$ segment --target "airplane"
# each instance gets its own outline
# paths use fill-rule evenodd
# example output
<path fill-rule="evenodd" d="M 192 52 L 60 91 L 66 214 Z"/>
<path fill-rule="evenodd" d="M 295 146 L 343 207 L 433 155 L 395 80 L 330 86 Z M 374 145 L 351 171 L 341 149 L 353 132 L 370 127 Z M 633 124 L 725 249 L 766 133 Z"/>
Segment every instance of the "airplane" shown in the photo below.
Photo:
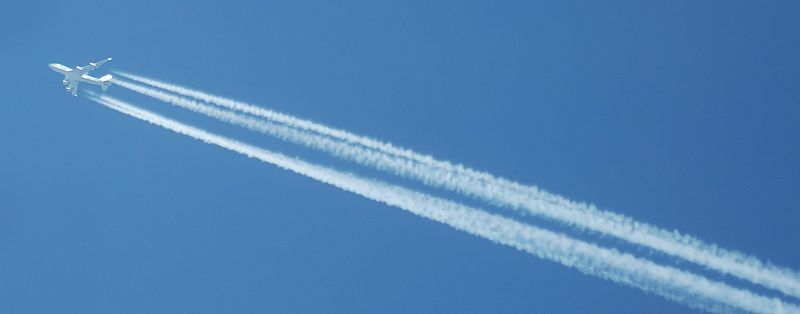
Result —
<path fill-rule="evenodd" d="M 48 66 L 54 71 L 63 74 L 64 78 L 62 84 L 66 86 L 66 90 L 70 92 L 73 96 L 77 96 L 77 88 L 79 83 L 84 82 L 100 86 L 103 91 L 106 91 L 111 82 L 112 75 L 108 74 L 98 78 L 93 77 L 87 74 L 94 70 L 107 62 L 111 61 L 113 58 L 109 58 L 96 62 L 91 62 L 85 66 L 77 66 L 73 69 L 58 63 L 52 63 Z"/>

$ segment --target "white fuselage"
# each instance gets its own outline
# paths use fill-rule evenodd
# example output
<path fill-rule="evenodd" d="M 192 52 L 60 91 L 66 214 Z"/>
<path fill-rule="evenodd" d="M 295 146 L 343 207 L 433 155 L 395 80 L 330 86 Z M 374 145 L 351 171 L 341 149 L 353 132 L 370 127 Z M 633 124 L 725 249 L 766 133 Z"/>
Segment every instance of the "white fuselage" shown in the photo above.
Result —
<path fill-rule="evenodd" d="M 65 75 L 64 81 L 65 85 L 69 82 L 73 81 L 80 82 L 84 82 L 93 84 L 97 85 L 101 85 L 102 83 L 99 79 L 91 76 L 87 74 L 78 67 L 76 69 L 72 69 L 66 66 L 57 63 L 53 63 L 48 65 L 54 71 Z"/>
<path fill-rule="evenodd" d="M 111 74 L 98 78 L 88 75 L 88 72 L 94 70 L 103 64 L 111 60 L 111 57 L 82 67 L 77 65 L 74 69 L 57 63 L 52 63 L 48 66 L 54 71 L 64 75 L 63 84 L 66 88 L 73 96 L 77 96 L 77 88 L 80 83 L 88 83 L 101 86 L 102 90 L 105 91 L 108 87 L 112 78 Z"/>

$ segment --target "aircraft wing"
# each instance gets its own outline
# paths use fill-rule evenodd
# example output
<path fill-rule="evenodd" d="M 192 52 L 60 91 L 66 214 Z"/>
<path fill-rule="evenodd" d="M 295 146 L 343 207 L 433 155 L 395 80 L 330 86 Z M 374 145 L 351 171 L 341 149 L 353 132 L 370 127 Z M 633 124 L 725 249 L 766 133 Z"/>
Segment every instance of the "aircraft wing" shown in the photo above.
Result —
<path fill-rule="evenodd" d="M 82 67 L 80 67 L 80 69 L 86 72 L 92 71 L 93 70 L 108 62 L 112 60 L 112 58 L 108 58 L 103 60 L 95 62 L 91 62 L 87 65 Z"/>

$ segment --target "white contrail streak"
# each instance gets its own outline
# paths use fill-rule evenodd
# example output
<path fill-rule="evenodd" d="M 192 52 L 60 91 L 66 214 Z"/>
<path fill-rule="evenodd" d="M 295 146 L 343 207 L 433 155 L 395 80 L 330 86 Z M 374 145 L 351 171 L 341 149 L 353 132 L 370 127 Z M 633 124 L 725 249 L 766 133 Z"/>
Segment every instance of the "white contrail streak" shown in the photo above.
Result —
<path fill-rule="evenodd" d="M 582 272 L 641 289 L 694 307 L 712 311 L 742 310 L 760 313 L 800 313 L 800 307 L 775 298 L 768 298 L 690 273 L 658 264 L 610 249 L 606 249 L 556 233 L 541 229 L 453 202 L 385 183 L 305 162 L 208 132 L 161 116 L 107 96 L 89 97 L 94 101 L 128 115 L 210 144 L 216 145 L 362 196 L 366 198 L 399 208 L 497 243 L 510 246 L 542 258 L 575 268 Z"/>
<path fill-rule="evenodd" d="M 236 113 L 155 89 L 122 80 L 117 79 L 113 82 L 122 87 L 159 100 L 206 115 L 213 118 L 263 133 L 288 141 L 300 144 L 330 153 L 335 156 L 404 176 L 424 181 L 437 181 L 448 173 L 440 173 L 441 169 L 433 169 L 401 157 L 389 155 L 359 146 L 354 145 L 328 137 L 290 127 L 284 124 L 270 122 L 247 115 Z"/>
<path fill-rule="evenodd" d="M 262 124 L 249 120 L 245 123 L 248 127 L 292 141 L 327 151 L 335 155 L 406 177 L 417 179 L 429 185 L 448 189 L 498 205 L 550 218 L 575 227 L 614 236 L 629 242 L 651 248 L 760 285 L 777 290 L 787 295 L 800 298 L 800 274 L 792 270 L 765 263 L 754 257 L 735 251 L 720 248 L 713 244 L 705 243 L 697 238 L 636 221 L 629 217 L 608 211 L 600 210 L 590 204 L 578 203 L 531 186 L 527 186 L 462 166 L 443 161 L 386 143 L 259 107 L 171 84 L 122 72 L 114 72 L 120 75 L 148 85 L 224 107 L 264 118 L 277 123 Z M 151 89 L 135 88 L 130 83 L 122 86 L 177 105 L 186 104 L 190 101 Z M 281 130 L 279 123 L 302 130 L 301 132 Z M 337 139 L 350 144 L 348 149 L 324 137 Z M 197 110 L 198 103 L 194 103 L 195 111 L 211 115 L 207 109 Z M 234 122 L 228 113 L 226 118 L 216 117 L 229 122 Z M 314 137 L 314 133 L 324 135 Z"/>

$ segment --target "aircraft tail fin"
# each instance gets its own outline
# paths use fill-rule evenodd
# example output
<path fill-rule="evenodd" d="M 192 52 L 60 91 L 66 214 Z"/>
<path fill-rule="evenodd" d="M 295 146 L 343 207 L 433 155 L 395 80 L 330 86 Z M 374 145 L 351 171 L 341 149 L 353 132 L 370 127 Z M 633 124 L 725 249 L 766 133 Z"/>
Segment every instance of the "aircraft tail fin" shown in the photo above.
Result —
<path fill-rule="evenodd" d="M 101 89 L 105 92 L 108 88 L 111 82 L 111 80 L 113 77 L 112 75 L 108 74 L 99 78 L 99 81 L 101 81 Z"/>

